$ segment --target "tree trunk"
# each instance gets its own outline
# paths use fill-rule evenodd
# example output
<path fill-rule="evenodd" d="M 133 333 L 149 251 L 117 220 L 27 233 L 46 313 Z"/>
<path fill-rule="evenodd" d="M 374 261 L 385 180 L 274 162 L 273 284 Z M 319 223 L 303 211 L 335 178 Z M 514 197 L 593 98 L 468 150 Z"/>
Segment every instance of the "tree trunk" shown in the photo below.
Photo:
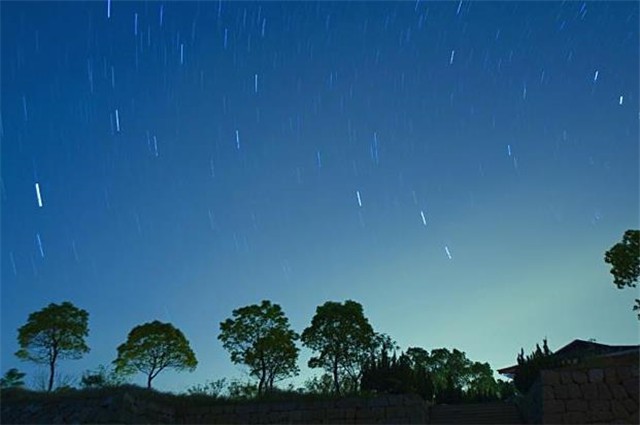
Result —
<path fill-rule="evenodd" d="M 150 389 L 151 389 L 151 383 L 153 378 L 151 373 L 150 375 L 149 373 L 147 381 L 147 388 Z"/>
<path fill-rule="evenodd" d="M 50 374 L 49 378 L 48 387 L 47 391 L 50 392 L 52 391 L 54 381 L 55 369 L 55 355 L 54 358 L 50 363 Z"/>
<path fill-rule="evenodd" d="M 338 372 L 338 366 L 337 361 L 334 361 L 333 369 L 334 387 L 335 391 L 337 395 L 340 395 L 340 390 Z"/>

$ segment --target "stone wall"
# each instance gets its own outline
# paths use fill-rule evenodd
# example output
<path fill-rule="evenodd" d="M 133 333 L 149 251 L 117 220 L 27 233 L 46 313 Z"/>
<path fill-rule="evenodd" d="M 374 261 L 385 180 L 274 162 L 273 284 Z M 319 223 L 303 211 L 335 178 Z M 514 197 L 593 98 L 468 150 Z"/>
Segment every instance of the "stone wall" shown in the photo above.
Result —
<path fill-rule="evenodd" d="M 640 423 L 639 412 L 639 396 L 640 390 L 638 354 L 600 359 L 595 359 L 585 364 L 551 370 L 542 371 L 539 383 L 535 390 L 538 394 L 538 406 L 532 405 L 528 416 L 529 422 L 556 423 L 580 424 L 591 423 L 623 423 L 636 424 Z M 541 417 L 535 418 L 536 407 L 542 412 Z"/>
<path fill-rule="evenodd" d="M 133 423 L 153 423 L 168 424 L 175 423 L 175 413 L 173 407 L 162 406 L 158 403 L 136 398 L 126 392 L 109 396 L 81 397 L 59 397 L 49 400 L 33 400 L 25 399 L 19 400 L 3 399 L 1 405 L 0 423 L 11 424 L 89 423 L 94 424 Z"/>
<path fill-rule="evenodd" d="M 259 402 L 246 404 L 207 407 L 176 410 L 176 423 L 192 424 L 255 424 L 259 423 L 268 424 L 288 423 L 301 424 L 326 423 L 343 424 L 366 424 L 379 423 L 402 424 L 423 424 L 427 422 L 428 416 L 427 404 L 419 397 L 414 395 L 385 395 L 370 399 L 356 398 L 322 401 Z"/>
<path fill-rule="evenodd" d="M 146 400 L 128 393 L 110 396 L 77 398 L 60 398 L 55 401 L 3 400 L 1 411 L 0 423 L 93 423 L 100 424 L 115 423 L 136 424 L 141 423 L 222 424 L 258 424 L 293 423 L 304 424 L 321 423 L 354 424 L 389 423 L 398 424 L 423 424 L 428 422 L 428 408 L 426 403 L 416 395 L 385 395 L 374 398 L 356 398 L 320 401 L 260 402 L 237 403 L 204 407 L 183 407 L 169 403 Z"/>

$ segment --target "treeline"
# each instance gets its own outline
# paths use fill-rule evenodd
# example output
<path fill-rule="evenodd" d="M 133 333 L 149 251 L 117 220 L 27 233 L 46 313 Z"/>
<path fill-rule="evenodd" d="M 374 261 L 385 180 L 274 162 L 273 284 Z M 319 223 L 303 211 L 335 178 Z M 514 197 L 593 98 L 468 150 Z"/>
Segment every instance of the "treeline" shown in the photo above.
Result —
<path fill-rule="evenodd" d="M 375 331 L 364 314 L 362 305 L 349 299 L 343 303 L 330 301 L 318 306 L 309 326 L 300 335 L 291 329 L 288 319 L 279 305 L 264 299 L 261 303 L 235 309 L 229 318 L 220 323 L 218 339 L 229 353 L 232 363 L 246 366 L 252 381 L 244 384 L 234 382 L 228 387 L 229 394 L 238 397 L 260 397 L 278 390 L 277 382 L 298 375 L 299 342 L 314 353 L 308 361 L 308 367 L 321 369 L 323 374 L 305 382 L 304 392 L 339 395 L 366 392 L 381 393 L 415 393 L 430 401 L 444 403 L 506 399 L 515 393 L 512 383 L 494 379 L 490 364 L 471 361 L 464 352 L 442 348 L 429 351 L 419 347 L 410 347 L 402 352 L 390 336 Z M 146 378 L 147 387 L 151 389 L 153 380 L 164 370 L 193 371 L 197 365 L 197 359 L 185 335 L 172 324 L 154 321 L 136 326 L 130 331 L 125 341 L 117 347 L 117 355 L 110 368 L 104 367 L 84 374 L 81 383 L 83 387 L 121 385 L 128 376 L 141 372 Z M 84 339 L 88 336 L 88 313 L 69 302 L 49 305 L 41 310 L 30 314 L 26 323 L 18 329 L 19 358 L 48 366 L 49 376 L 46 391 L 53 390 L 57 364 L 63 359 L 79 359 L 90 350 Z M 190 393 L 219 395 L 224 385 L 224 379 L 188 389 Z M 24 385 L 19 371 L 12 369 L 4 376 L 3 387 Z"/>

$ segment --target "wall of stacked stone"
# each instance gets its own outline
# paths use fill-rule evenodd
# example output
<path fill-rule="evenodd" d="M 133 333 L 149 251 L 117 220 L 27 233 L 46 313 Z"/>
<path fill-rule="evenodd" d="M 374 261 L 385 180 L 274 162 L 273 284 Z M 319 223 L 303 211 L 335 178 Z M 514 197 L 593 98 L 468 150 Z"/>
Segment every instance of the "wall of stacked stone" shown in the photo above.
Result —
<path fill-rule="evenodd" d="M 328 423 L 343 424 L 366 424 L 381 423 L 404 424 L 425 424 L 428 420 L 428 405 L 416 395 L 385 395 L 374 398 L 351 398 L 321 401 L 259 402 L 237 403 L 204 407 L 188 407 L 174 406 L 138 397 L 130 393 L 121 393 L 110 396 L 79 398 L 62 398 L 55 401 L 2 400 L 0 423 L 48 424 L 55 423 L 84 423 L 103 424 L 118 423 L 131 424 L 148 423 L 171 424 L 177 423 L 188 424 L 279 424 L 283 423 L 298 424 Z"/>
<path fill-rule="evenodd" d="M 623 423 L 636 424 L 640 423 L 639 410 L 640 393 L 639 362 L 638 354 L 600 360 L 589 365 L 575 366 L 542 371 L 538 389 L 541 401 L 542 423 L 564 423 L 568 424 L 603 423 Z"/>
<path fill-rule="evenodd" d="M 13 424 L 42 424 L 83 423 L 102 424 L 125 423 L 151 423 L 168 424 L 175 423 L 175 413 L 173 407 L 164 406 L 158 403 L 136 398 L 126 392 L 109 396 L 101 396 L 77 398 L 73 397 L 48 400 L 2 400 L 0 414 L 0 423 Z"/>
<path fill-rule="evenodd" d="M 297 424 L 316 424 L 321 423 L 328 424 L 368 424 L 381 423 L 404 424 L 423 424 L 428 422 L 428 406 L 420 397 L 413 395 L 385 395 L 370 399 L 360 398 L 350 398 L 337 400 L 317 401 L 263 402 L 192 408 L 178 408 L 175 413 L 176 423 L 193 424 L 280 424 L 284 423 Z"/>

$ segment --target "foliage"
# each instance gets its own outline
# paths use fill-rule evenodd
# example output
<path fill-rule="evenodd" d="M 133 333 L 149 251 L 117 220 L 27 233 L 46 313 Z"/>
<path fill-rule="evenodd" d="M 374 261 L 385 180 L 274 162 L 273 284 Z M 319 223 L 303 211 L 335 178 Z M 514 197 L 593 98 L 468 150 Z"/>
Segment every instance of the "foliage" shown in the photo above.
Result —
<path fill-rule="evenodd" d="M 233 400 L 249 400 L 254 399 L 258 397 L 258 387 L 255 383 L 249 382 L 243 382 L 235 380 L 230 383 L 228 387 L 228 391 L 229 397 Z"/>
<path fill-rule="evenodd" d="M 23 387 L 25 384 L 23 380 L 26 374 L 20 371 L 16 368 L 12 368 L 6 371 L 5 374 L 0 380 L 0 388 L 12 388 Z"/>
<path fill-rule="evenodd" d="M 423 366 L 413 361 L 410 355 L 403 353 L 397 358 L 395 352 L 390 358 L 388 350 L 384 349 L 378 357 L 372 357 L 365 368 L 363 373 L 361 386 L 362 390 L 383 393 L 399 394 L 404 393 L 414 393 L 419 395 L 426 400 L 432 400 L 434 392 L 433 383 L 430 375 Z"/>
<path fill-rule="evenodd" d="M 640 230 L 628 230 L 624 233 L 622 242 L 615 244 L 610 250 L 605 253 L 605 262 L 612 265 L 610 272 L 614 278 L 614 284 L 620 289 L 627 287 L 636 287 L 640 273 Z M 635 299 L 634 311 L 640 311 L 640 299 Z M 638 313 L 638 318 L 640 321 L 640 313 Z"/>
<path fill-rule="evenodd" d="M 99 365 L 97 369 L 93 371 L 89 370 L 84 372 L 79 385 L 83 388 L 91 388 L 114 387 L 122 385 L 125 381 L 124 376 L 115 372 L 115 371 L 104 365 Z"/>
<path fill-rule="evenodd" d="M 327 373 L 323 373 L 322 375 L 311 378 L 306 380 L 304 384 L 304 388 L 306 392 L 310 394 L 327 395 L 331 394 L 333 390 L 333 379 L 331 375 Z"/>
<path fill-rule="evenodd" d="M 543 341 L 543 349 L 536 343 L 536 349 L 529 355 L 525 356 L 523 348 L 517 357 L 517 366 L 513 381 L 516 388 L 521 394 L 526 394 L 538 377 L 540 370 L 551 367 L 556 363 L 552 355 L 553 353 L 549 350 L 546 338 Z"/>
<path fill-rule="evenodd" d="M 464 352 L 454 349 L 451 351 L 445 348 L 433 349 L 426 359 L 426 371 L 431 374 L 433 383 L 436 402 L 441 403 L 453 403 L 463 401 L 464 390 L 471 381 L 471 377 L 470 370 L 472 363 L 466 356 Z"/>
<path fill-rule="evenodd" d="M 214 381 L 208 381 L 201 385 L 195 385 L 187 389 L 187 395 L 203 395 L 217 398 L 221 397 L 224 391 L 226 384 L 226 379 L 222 378 Z"/>
<path fill-rule="evenodd" d="M 429 402 L 442 403 L 479 402 L 501 400 L 513 395 L 513 387 L 501 380 L 499 384 L 493 377 L 493 371 L 488 363 L 473 362 L 467 358 L 465 353 L 458 350 L 436 349 L 431 352 L 419 347 L 411 347 L 398 356 L 384 349 L 378 357 L 373 357 L 365 369 L 362 380 L 362 389 L 388 393 L 416 393 Z"/>
<path fill-rule="evenodd" d="M 156 320 L 134 327 L 130 332 L 126 342 L 117 347 L 118 357 L 112 362 L 115 366 L 115 372 L 124 375 L 132 374 L 137 371 L 143 373 L 147 376 L 147 388 L 151 388 L 152 381 L 163 369 L 172 368 L 178 370 L 188 370 L 193 371 L 197 365 L 197 360 L 184 334 L 170 323 L 164 323 Z"/>
<path fill-rule="evenodd" d="M 232 312 L 232 317 L 219 324 L 221 332 L 218 338 L 222 341 L 224 348 L 230 352 L 232 362 L 239 364 L 244 364 L 249 367 L 250 375 L 258 379 L 257 391 L 260 396 L 267 391 L 273 390 L 275 381 L 296 375 L 299 371 L 296 363 L 299 350 L 294 343 L 300 337 L 290 327 L 287 318 L 278 304 L 274 304 L 264 299 L 260 305 L 251 305 L 237 309 Z"/>
<path fill-rule="evenodd" d="M 464 400 L 470 402 L 479 402 L 492 401 L 500 399 L 499 387 L 493 376 L 493 371 L 488 363 L 473 362 L 468 369 L 469 377 L 467 387 L 464 396 Z"/>
<path fill-rule="evenodd" d="M 362 305 L 352 300 L 348 300 L 343 303 L 329 302 L 317 307 L 311 325 L 304 330 L 301 338 L 304 345 L 317 353 L 307 364 L 312 368 L 322 368 L 332 375 L 335 394 L 341 394 L 341 386 L 346 384 L 345 376 L 350 378 L 351 384 L 356 386 L 362 374 L 362 367 L 377 344 L 385 338 L 377 337 L 367 319 L 364 315 Z"/>
<path fill-rule="evenodd" d="M 47 391 L 51 391 L 53 387 L 56 364 L 60 359 L 78 359 L 90 350 L 84 341 L 88 334 L 88 313 L 84 310 L 78 308 L 68 301 L 60 304 L 51 303 L 41 310 L 30 314 L 26 324 L 18 329 L 18 341 L 20 349 L 14 354 L 21 359 L 31 361 L 38 364 L 45 364 L 49 366 L 49 376 Z"/>

